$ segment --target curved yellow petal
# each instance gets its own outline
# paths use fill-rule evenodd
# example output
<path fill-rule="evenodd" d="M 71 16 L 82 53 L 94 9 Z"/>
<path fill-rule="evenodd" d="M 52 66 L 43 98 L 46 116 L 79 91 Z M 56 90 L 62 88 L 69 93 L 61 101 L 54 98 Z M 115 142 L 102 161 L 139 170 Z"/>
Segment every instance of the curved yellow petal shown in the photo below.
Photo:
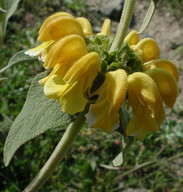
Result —
<path fill-rule="evenodd" d="M 115 129 L 119 126 L 119 115 L 118 111 L 121 106 L 123 101 L 124 101 L 126 96 L 127 82 L 127 75 L 125 71 L 121 69 L 115 71 L 106 73 L 105 81 L 104 82 L 101 86 L 95 93 L 99 96 L 96 102 L 96 103 L 91 105 L 88 113 L 86 116 L 87 119 L 90 127 L 97 128 L 101 128 L 106 131 L 109 132 Z"/>
<path fill-rule="evenodd" d="M 50 25 L 48 24 L 52 22 L 51 21 L 57 18 L 62 18 L 60 17 L 67 16 L 73 18 L 75 17 L 70 14 L 66 12 L 58 12 L 56 13 L 55 13 L 46 18 L 39 30 L 39 33 L 41 33 L 44 28 L 48 25 Z"/>
<path fill-rule="evenodd" d="M 45 95 L 49 98 L 56 99 L 58 99 L 61 105 L 62 111 L 68 113 L 72 115 L 78 112 L 79 112 L 83 111 L 85 106 L 87 102 L 87 100 L 84 96 L 83 91 L 83 87 L 85 87 L 85 81 L 79 81 L 71 84 L 67 84 L 57 75 L 52 75 L 46 82 L 44 86 L 44 91 Z"/>
<path fill-rule="evenodd" d="M 150 115 L 143 110 L 142 113 L 135 116 L 131 119 L 127 127 L 127 135 L 129 136 L 133 136 L 137 137 L 137 138 L 142 140 L 149 132 L 151 132 L 159 130 L 159 125 L 157 124 L 155 119 L 150 116 L 152 115 Z"/>
<path fill-rule="evenodd" d="M 49 78 L 54 75 L 58 75 L 59 77 L 63 78 L 63 77 L 67 71 L 69 67 L 67 64 L 68 68 L 66 68 L 66 67 L 62 69 L 62 66 L 59 64 L 58 64 L 56 65 L 55 66 L 49 75 L 39 81 L 40 86 L 41 85 L 44 85 Z M 64 71 L 65 68 L 66 71 Z"/>
<path fill-rule="evenodd" d="M 69 88 L 69 84 L 67 84 L 63 81 L 62 77 L 61 79 L 58 75 L 53 75 L 45 82 L 44 87 L 44 93 L 46 96 L 47 97 L 53 99 L 58 99 L 63 93 L 64 92 Z"/>
<path fill-rule="evenodd" d="M 52 20 L 49 20 L 47 24 L 46 24 L 42 27 L 37 40 L 42 41 L 57 40 L 66 36 L 74 34 L 84 37 L 84 34 L 82 28 L 80 24 L 76 19 L 69 16 L 63 16 L 61 17 L 57 17 Z"/>
<path fill-rule="evenodd" d="M 158 88 L 163 100 L 169 107 L 173 107 L 174 104 L 176 100 L 178 94 L 178 90 L 177 83 L 174 77 L 166 70 L 158 68 L 155 68 L 147 71 L 146 72 L 155 82 Z"/>
<path fill-rule="evenodd" d="M 45 68 L 49 69 L 59 63 L 63 63 L 63 67 L 66 66 L 66 63 L 76 60 L 88 53 L 87 48 L 85 42 L 83 38 L 77 35 L 70 35 L 68 36 L 63 38 L 53 44 L 52 45 L 49 49 L 47 57 L 45 62 L 44 65 Z"/>
<path fill-rule="evenodd" d="M 146 105 L 144 105 L 141 103 L 134 100 L 136 102 L 135 104 L 135 108 L 134 110 L 134 105 L 133 103 L 132 108 L 133 112 L 135 115 L 130 121 L 127 127 L 127 135 L 132 136 L 134 136 L 140 139 L 142 139 L 150 132 L 156 131 L 159 130 L 160 126 L 164 119 L 165 115 L 165 113 L 162 102 L 159 103 L 159 109 L 155 115 L 153 116 L 152 117 L 151 112 Z M 130 94 L 128 99 L 130 99 L 131 95 Z M 138 98 L 134 95 L 133 96 L 137 98 L 136 99 Z"/>
<path fill-rule="evenodd" d="M 139 36 L 136 30 L 131 30 L 133 31 L 129 31 L 131 32 L 125 37 L 124 42 L 128 43 L 130 45 L 136 45 L 137 44 L 139 40 Z"/>
<path fill-rule="evenodd" d="M 75 19 L 80 23 L 80 24 L 82 28 L 85 35 L 92 35 L 93 34 L 92 27 L 90 23 L 86 18 L 82 17 L 79 17 Z"/>
<path fill-rule="evenodd" d="M 140 54 L 140 58 L 141 57 L 143 62 L 147 62 L 151 60 L 154 60 L 159 58 L 159 48 L 157 44 L 153 39 L 149 38 L 144 38 L 144 39 L 140 41 L 137 45 L 134 46 L 134 50 L 136 50 L 137 52 L 141 52 L 142 51 L 142 53 Z M 137 51 L 139 50 L 141 51 Z"/>
<path fill-rule="evenodd" d="M 30 49 L 26 51 L 25 50 L 25 54 L 31 56 L 32 57 L 37 56 L 41 54 L 41 52 L 45 52 L 46 50 L 54 41 L 48 41 L 41 43 L 41 44 L 34 48 Z"/>
<path fill-rule="evenodd" d="M 101 28 L 101 32 L 96 35 L 110 35 L 111 33 L 111 20 L 109 19 L 105 19 Z"/>
<path fill-rule="evenodd" d="M 156 116 L 155 115 L 159 110 L 159 106 L 161 101 L 161 97 L 159 93 L 159 91 L 153 79 L 146 74 L 145 74 L 141 72 L 136 72 L 128 76 L 128 92 L 132 92 L 129 94 L 133 95 L 134 94 L 138 99 L 141 104 L 145 106 L 150 110 L 151 114 L 152 117 Z M 133 107 L 137 108 L 137 100 L 135 103 L 131 102 L 129 104 Z M 129 101 L 131 101 L 130 98 Z M 132 102 L 134 99 L 133 97 L 133 99 Z"/>
<path fill-rule="evenodd" d="M 86 103 L 87 105 L 88 100 L 84 97 L 84 92 L 87 90 L 84 90 L 85 86 L 85 81 L 79 81 L 72 84 L 68 84 L 69 86 L 69 88 L 63 93 L 59 99 L 59 101 L 62 107 L 62 111 L 70 114 L 73 115 L 84 110 Z"/>
<path fill-rule="evenodd" d="M 177 68 L 174 63 L 169 60 L 159 59 L 155 60 L 153 60 L 143 64 L 143 69 L 145 70 L 149 70 L 155 68 L 160 68 L 164 69 L 168 71 L 174 76 L 177 81 L 178 81 L 179 77 L 179 73 Z"/>
<path fill-rule="evenodd" d="M 87 74 L 87 73 L 91 75 L 95 75 L 96 76 L 101 69 L 100 62 L 100 58 L 97 52 L 91 52 L 85 55 L 75 62 L 73 64 L 68 71 L 64 77 L 64 81 L 66 81 L 68 83 L 72 83 L 78 80 L 83 78 L 83 76 Z"/>

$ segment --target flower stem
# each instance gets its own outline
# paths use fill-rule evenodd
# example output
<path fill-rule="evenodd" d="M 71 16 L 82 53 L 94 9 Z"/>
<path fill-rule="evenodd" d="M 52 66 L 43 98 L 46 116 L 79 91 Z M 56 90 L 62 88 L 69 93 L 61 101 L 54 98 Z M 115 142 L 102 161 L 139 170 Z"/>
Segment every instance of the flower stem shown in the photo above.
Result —
<path fill-rule="evenodd" d="M 85 115 L 88 110 L 88 106 L 86 106 L 84 111 L 80 113 L 78 117 L 75 122 L 71 123 L 66 130 L 64 134 L 59 142 L 56 147 L 52 154 L 46 163 L 34 179 L 25 189 L 23 192 L 37 192 L 41 187 L 47 180 L 57 166 L 61 161 L 68 150 L 71 146 L 76 137 L 80 131 L 85 120 Z"/>
<path fill-rule="evenodd" d="M 125 1 L 121 17 L 120 22 L 118 27 L 117 32 L 111 47 L 110 49 L 110 53 L 111 52 L 115 50 L 120 46 L 123 41 L 125 37 L 131 21 L 132 17 L 135 4 L 136 0 L 125 0 Z"/>

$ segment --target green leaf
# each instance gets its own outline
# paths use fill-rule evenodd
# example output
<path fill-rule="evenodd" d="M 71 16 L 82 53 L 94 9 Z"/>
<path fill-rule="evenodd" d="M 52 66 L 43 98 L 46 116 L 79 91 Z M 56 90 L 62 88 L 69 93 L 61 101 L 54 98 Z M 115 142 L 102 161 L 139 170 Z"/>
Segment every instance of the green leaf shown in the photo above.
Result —
<path fill-rule="evenodd" d="M 0 7 L 0 13 L 6 13 L 7 11 Z"/>
<path fill-rule="evenodd" d="M 18 4 L 20 0 L 2 0 L 0 1 L 0 5 L 1 5 L 3 10 L 6 10 L 6 14 L 3 15 L 3 18 L 1 14 L 0 18 L 0 32 L 1 38 L 5 38 L 4 37 L 6 31 L 7 23 L 10 17 L 13 15 L 17 8 Z"/>
<path fill-rule="evenodd" d="M 11 119 L 10 119 L 5 115 L 1 113 L 0 114 L 0 142 L 3 143 L 4 143 L 6 137 L 11 126 L 13 122 Z"/>
<path fill-rule="evenodd" d="M 156 8 L 157 4 L 159 1 L 160 0 L 151 0 L 151 1 L 150 5 L 145 16 L 141 27 L 138 33 L 140 34 L 143 33 L 148 26 L 151 20 Z"/>
<path fill-rule="evenodd" d="M 121 166 L 123 163 L 123 152 L 120 152 L 112 162 L 114 166 Z"/>
<path fill-rule="evenodd" d="M 14 54 L 10 59 L 7 65 L 8 66 L 6 66 L 0 70 L 0 73 L 4 72 L 6 70 L 16 64 L 17 64 L 29 61 L 37 60 L 37 58 L 35 57 L 31 57 L 27 55 L 23 52 L 25 52 L 25 50 L 21 50 L 23 51 L 20 51 Z"/>
<path fill-rule="evenodd" d="M 7 9 L 7 13 L 6 20 L 7 20 L 11 17 L 16 10 L 19 2 L 21 0 L 4 0 L 4 7 L 3 7 L 6 11 Z"/>
<path fill-rule="evenodd" d="M 55 128 L 61 126 L 65 126 L 72 122 L 73 118 L 69 115 L 62 112 L 59 104 L 57 100 L 47 99 L 43 92 L 43 87 L 38 84 L 38 81 L 44 77 L 45 77 L 46 73 L 43 73 L 36 76 L 33 80 L 32 84 L 28 93 L 26 101 L 20 113 L 15 120 L 11 127 L 6 140 L 4 150 L 4 162 L 7 167 L 14 154 L 19 147 L 28 141 L 43 133 L 48 129 Z"/>

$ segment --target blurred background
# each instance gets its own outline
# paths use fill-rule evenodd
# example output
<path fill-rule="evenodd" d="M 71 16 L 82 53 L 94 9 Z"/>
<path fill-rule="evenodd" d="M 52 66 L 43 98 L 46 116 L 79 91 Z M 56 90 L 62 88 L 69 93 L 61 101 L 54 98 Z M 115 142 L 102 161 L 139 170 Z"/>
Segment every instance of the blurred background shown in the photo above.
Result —
<path fill-rule="evenodd" d="M 179 96 L 173 109 L 166 109 L 167 115 L 161 130 L 155 133 L 151 133 L 142 141 L 135 140 L 128 150 L 122 167 L 113 167 L 112 161 L 120 151 L 120 138 L 117 133 L 108 134 L 96 129 L 83 128 L 74 145 L 47 183 L 41 188 L 40 192 L 145 192 L 183 192 L 183 96 L 182 92 L 183 86 L 183 0 L 162 0 L 159 4 L 151 23 L 146 31 L 142 34 L 142 38 L 149 36 L 157 41 L 161 51 L 161 58 L 170 59 L 176 64 L 179 69 L 180 74 L 179 89 Z M 99 32 L 104 18 L 110 18 L 112 21 L 112 33 L 116 31 L 123 5 L 123 0 L 60 0 L 21 0 L 17 9 L 8 22 L 7 29 L 3 45 L 0 52 L 0 69 L 7 65 L 8 61 L 16 52 L 34 47 L 36 40 L 38 31 L 44 19 L 53 13 L 60 11 L 66 11 L 72 13 L 75 17 L 82 16 L 88 18 L 92 24 L 94 32 Z M 0 161 L 0 191 L 5 192 L 18 192 L 22 191 L 38 172 L 44 164 L 60 139 L 64 131 L 62 128 L 49 131 L 29 142 L 19 149 L 9 166 L 5 167 L 3 163 L 3 147 L 5 139 L 5 135 L 1 135 L 0 152 L 1 156 Z M 10 68 L 1 74 L 0 87 L 0 112 L 7 116 L 9 121 L 14 120 L 20 111 L 25 101 L 26 95 L 32 80 L 35 75 L 43 71 L 42 64 L 38 61 L 27 62 L 29 63 L 24 62 Z M 144 16 L 148 8 L 150 1 L 142 0 L 137 0 L 134 14 L 130 27 L 139 30 Z M 2 118 L 0 114 L 0 123 Z"/>

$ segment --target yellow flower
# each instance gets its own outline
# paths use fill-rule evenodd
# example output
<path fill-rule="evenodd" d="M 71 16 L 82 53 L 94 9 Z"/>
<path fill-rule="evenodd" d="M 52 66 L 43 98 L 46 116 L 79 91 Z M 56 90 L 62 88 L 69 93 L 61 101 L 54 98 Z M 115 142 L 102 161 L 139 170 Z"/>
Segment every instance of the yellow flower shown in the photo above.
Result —
<path fill-rule="evenodd" d="M 101 69 L 99 56 L 96 52 L 92 52 L 88 53 L 88 49 L 85 42 L 84 37 L 87 35 L 93 35 L 92 29 L 91 25 L 88 20 L 82 17 L 74 18 L 71 14 L 64 12 L 59 12 L 50 16 L 45 20 L 40 29 L 39 32 L 38 40 L 44 42 L 42 44 L 35 48 L 27 51 L 26 54 L 29 54 L 30 56 L 34 56 L 38 55 L 44 62 L 43 66 L 47 69 L 53 68 L 50 74 L 46 77 L 40 80 L 39 83 L 44 86 L 44 92 L 47 97 L 54 99 L 58 99 L 62 107 L 63 111 L 70 114 L 74 114 L 83 110 L 88 100 L 85 96 L 90 94 L 90 90 L 92 86 L 93 82 Z"/>
<path fill-rule="evenodd" d="M 173 107 L 177 97 L 178 93 L 177 80 L 178 82 L 178 71 L 175 65 L 171 61 L 167 60 L 159 59 L 159 51 L 158 47 L 156 43 L 153 39 L 146 38 L 138 42 L 139 37 L 136 31 L 132 30 L 127 36 L 124 41 L 130 45 L 139 55 L 141 58 L 143 63 L 142 66 L 144 72 L 135 72 L 128 76 L 128 104 L 132 107 L 132 111 L 135 116 L 131 119 L 127 128 L 127 134 L 143 139 L 147 133 L 158 130 L 164 118 L 165 114 L 163 106 L 163 102 L 170 107 Z"/>
<path fill-rule="evenodd" d="M 176 80 L 177 82 L 179 78 L 179 73 L 176 66 L 174 65 L 172 61 L 163 59 L 158 59 L 156 60 L 152 60 L 148 62 L 143 64 L 143 68 L 145 71 L 150 69 L 159 68 L 164 69 L 170 72 L 172 75 Z"/>
<path fill-rule="evenodd" d="M 139 36 L 136 30 L 132 30 L 123 41 L 129 45 L 123 44 L 116 52 L 108 53 L 111 45 L 111 32 L 110 28 L 111 22 L 108 18 L 105 20 L 101 28 L 101 32 L 97 34 L 93 34 L 91 23 L 84 17 L 75 18 L 71 14 L 64 12 L 59 12 L 52 15 L 45 20 L 40 29 L 38 40 L 43 42 L 42 44 L 25 52 L 27 54 L 31 56 L 38 56 L 40 60 L 44 61 L 43 66 L 47 69 L 52 69 L 49 75 L 38 82 L 44 86 L 44 94 L 51 99 L 58 99 L 61 105 L 62 111 L 72 115 L 79 112 L 83 111 L 87 103 L 93 101 L 86 116 L 87 121 L 90 127 L 97 128 L 102 128 L 105 132 L 110 132 L 120 126 L 120 115 L 119 111 L 124 101 L 132 108 L 133 116 L 128 125 L 126 131 L 127 135 L 134 136 L 142 140 L 149 132 L 159 130 L 161 124 L 165 116 L 163 102 L 170 107 L 174 106 L 178 93 L 177 83 L 179 74 L 177 68 L 171 61 L 167 60 L 159 59 L 159 49 L 157 44 L 152 38 L 145 38 L 139 41 Z M 99 82 L 102 78 L 103 82 Z"/>
<path fill-rule="evenodd" d="M 153 79 L 157 86 L 163 100 L 169 107 L 173 107 L 173 106 L 175 103 L 178 93 L 177 83 L 175 79 L 167 70 L 158 68 L 156 68 L 146 71 L 146 75 L 147 74 Z"/>
<path fill-rule="evenodd" d="M 62 11 L 60 16 L 57 12 L 57 14 L 56 16 L 52 15 L 45 20 L 39 31 L 38 41 L 44 41 L 57 40 L 64 37 L 69 35 L 76 34 L 80 36 L 84 37 L 84 34 L 81 26 L 79 22 L 73 17 L 69 14 L 69 15 L 62 14 Z"/>
<path fill-rule="evenodd" d="M 126 95 L 127 83 L 127 75 L 125 71 L 121 69 L 115 71 L 106 73 L 104 82 L 98 90 L 94 93 L 92 94 L 98 95 L 98 98 L 95 104 L 92 104 L 90 107 L 89 112 L 86 116 L 88 124 L 89 122 L 89 127 L 100 128 L 101 128 L 106 131 L 109 132 L 119 127 L 119 108 L 121 107 L 122 103 L 125 99 Z"/>
<path fill-rule="evenodd" d="M 55 41 L 47 41 L 43 43 L 32 49 L 25 51 L 25 54 L 31 56 L 31 57 L 38 56 L 38 58 L 39 60 L 44 62 L 46 59 L 47 54 L 49 46 Z"/>
<path fill-rule="evenodd" d="M 148 75 L 141 72 L 136 72 L 128 76 L 128 104 L 132 107 L 132 111 L 134 115 L 134 116 L 130 121 L 127 128 L 127 135 L 135 136 L 140 139 L 143 139 L 146 134 L 151 131 L 157 131 L 159 128 L 164 118 L 164 111 L 160 94 L 155 82 L 154 82 L 152 78 L 148 76 Z"/>
<path fill-rule="evenodd" d="M 110 35 L 111 33 L 111 28 L 110 30 L 111 26 L 111 20 L 109 19 L 105 19 L 103 24 L 101 28 L 101 32 L 96 35 Z"/>
<path fill-rule="evenodd" d="M 136 30 L 131 30 L 133 31 L 129 31 L 131 32 L 125 37 L 124 42 L 129 44 L 130 45 L 136 45 L 137 44 L 139 40 L 139 36 Z"/>
<path fill-rule="evenodd" d="M 69 63 L 76 60 L 81 57 L 88 53 L 87 48 L 85 42 L 83 38 L 77 35 L 69 35 L 55 42 L 50 46 L 44 66 L 47 69 L 49 69 L 53 67 L 57 64 L 60 63 L 61 65 L 65 65 L 65 63 Z"/>
<path fill-rule="evenodd" d="M 139 36 L 137 32 L 138 31 L 132 30 L 126 37 L 124 40 L 124 42 L 128 43 L 139 55 L 141 58 L 143 63 L 146 62 L 160 58 L 159 57 L 159 48 L 157 44 L 153 39 L 149 38 L 145 38 L 140 41 L 139 40 Z"/>
<path fill-rule="evenodd" d="M 94 80 L 100 71 L 101 70 L 100 65 L 99 57 L 97 53 L 93 52 L 91 52 L 82 57 L 73 63 L 63 76 L 64 77 L 61 77 L 59 72 L 60 68 L 57 69 L 54 74 L 49 75 L 46 79 L 42 79 L 42 83 L 44 84 L 44 91 L 45 95 L 49 98 L 56 99 L 58 99 L 62 107 L 62 111 L 71 114 L 75 114 L 75 113 L 83 111 L 85 106 L 86 105 L 88 101 L 86 97 L 84 96 L 87 92 L 90 93 L 90 90 Z"/>
<path fill-rule="evenodd" d="M 80 24 L 83 30 L 84 35 L 93 35 L 92 27 L 90 23 L 86 18 L 82 17 L 79 17 L 75 19 L 80 23 Z"/>

